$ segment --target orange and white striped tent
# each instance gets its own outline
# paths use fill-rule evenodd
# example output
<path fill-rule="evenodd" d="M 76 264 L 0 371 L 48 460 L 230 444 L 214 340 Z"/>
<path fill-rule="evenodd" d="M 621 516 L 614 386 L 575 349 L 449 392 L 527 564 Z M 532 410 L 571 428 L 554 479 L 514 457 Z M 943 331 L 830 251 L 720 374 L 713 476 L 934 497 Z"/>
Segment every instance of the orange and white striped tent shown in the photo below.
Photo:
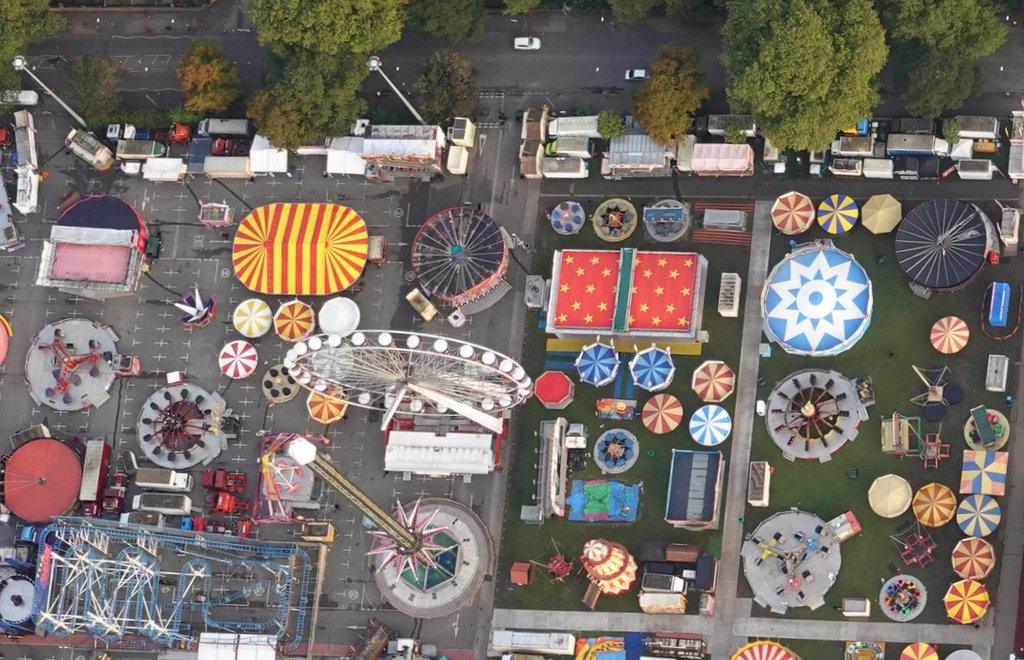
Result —
<path fill-rule="evenodd" d="M 302 203 L 274 203 L 256 208 L 242 220 L 235 235 L 232 252 L 232 260 L 236 276 L 248 289 L 267 295 L 328 295 L 345 290 L 359 277 L 366 263 L 368 247 L 368 234 L 365 222 L 352 208 L 334 204 Z"/>

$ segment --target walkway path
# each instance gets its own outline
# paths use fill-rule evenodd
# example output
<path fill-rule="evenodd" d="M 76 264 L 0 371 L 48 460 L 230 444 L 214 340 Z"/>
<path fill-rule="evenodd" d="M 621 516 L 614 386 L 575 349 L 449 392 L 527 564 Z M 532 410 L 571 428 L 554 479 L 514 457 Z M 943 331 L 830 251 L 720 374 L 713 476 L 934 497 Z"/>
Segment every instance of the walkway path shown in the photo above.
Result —
<path fill-rule="evenodd" d="M 745 511 L 748 472 L 752 438 L 759 360 L 758 348 L 762 338 L 762 324 L 760 310 L 760 294 L 767 274 L 772 226 L 770 218 L 770 202 L 762 201 L 756 205 L 751 228 L 752 238 L 748 271 L 746 276 L 743 326 L 737 382 L 733 434 L 728 466 L 728 484 L 726 494 L 720 570 L 716 591 L 715 628 L 708 642 L 713 657 L 719 657 L 738 646 L 731 625 L 734 617 L 740 567 L 739 559 L 743 533 L 742 517 Z"/>

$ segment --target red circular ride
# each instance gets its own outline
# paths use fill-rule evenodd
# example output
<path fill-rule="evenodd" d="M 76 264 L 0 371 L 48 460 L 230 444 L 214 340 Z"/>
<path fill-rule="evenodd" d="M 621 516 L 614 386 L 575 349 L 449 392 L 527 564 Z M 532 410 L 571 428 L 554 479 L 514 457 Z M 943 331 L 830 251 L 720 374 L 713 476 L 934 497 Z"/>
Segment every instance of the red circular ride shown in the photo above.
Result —
<path fill-rule="evenodd" d="M 38 438 L 25 443 L 9 455 L 4 462 L 4 479 L 3 492 L 5 505 L 20 519 L 30 523 L 48 522 L 51 518 L 69 512 L 76 504 L 82 481 L 82 464 L 77 454 L 64 443 L 52 438 Z"/>

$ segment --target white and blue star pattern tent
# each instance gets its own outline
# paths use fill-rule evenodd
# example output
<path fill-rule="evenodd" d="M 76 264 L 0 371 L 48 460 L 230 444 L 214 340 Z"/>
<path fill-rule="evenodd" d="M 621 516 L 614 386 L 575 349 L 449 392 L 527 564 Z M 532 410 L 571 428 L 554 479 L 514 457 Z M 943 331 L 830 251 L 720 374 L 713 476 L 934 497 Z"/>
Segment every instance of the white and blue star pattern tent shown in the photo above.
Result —
<path fill-rule="evenodd" d="M 864 270 L 851 255 L 838 249 L 829 241 L 819 241 L 799 246 L 774 267 L 765 284 L 761 298 L 761 307 L 765 334 L 789 353 L 812 356 L 836 355 L 849 349 L 863 336 L 870 324 L 873 304 L 871 283 Z"/>

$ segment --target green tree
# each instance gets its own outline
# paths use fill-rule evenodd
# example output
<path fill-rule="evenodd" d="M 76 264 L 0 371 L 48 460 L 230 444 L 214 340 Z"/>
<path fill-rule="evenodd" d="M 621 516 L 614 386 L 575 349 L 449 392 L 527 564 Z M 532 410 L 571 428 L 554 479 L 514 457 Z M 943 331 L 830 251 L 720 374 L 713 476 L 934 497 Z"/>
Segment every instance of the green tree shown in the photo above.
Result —
<path fill-rule="evenodd" d="M 710 23 L 718 13 L 723 12 L 726 4 L 725 0 L 666 0 L 665 6 L 666 12 L 669 16 L 677 16 L 682 21 L 690 25 L 704 25 Z"/>
<path fill-rule="evenodd" d="M 220 43 L 209 41 L 192 41 L 188 47 L 182 60 L 177 67 L 176 71 L 185 96 L 185 108 L 197 112 L 219 112 L 227 108 L 239 95 L 239 75 L 235 63 L 224 55 Z"/>
<path fill-rule="evenodd" d="M 607 0 L 613 15 L 616 20 L 624 23 L 632 23 L 644 18 L 656 8 L 665 4 L 665 0 Z"/>
<path fill-rule="evenodd" d="M 121 88 L 124 76 L 122 70 L 109 59 L 96 55 L 85 55 L 69 61 L 63 80 L 63 95 L 68 104 L 90 124 L 106 116 L 118 106 L 121 100 Z"/>
<path fill-rule="evenodd" d="M 943 137 L 951 146 L 957 143 L 960 139 L 960 133 L 961 129 L 959 123 L 954 119 L 944 121 L 942 129 Z"/>
<path fill-rule="evenodd" d="M 245 8 L 256 27 L 259 43 L 283 55 L 296 48 L 335 55 L 364 54 L 396 42 L 401 36 L 404 19 L 404 0 L 246 0 Z"/>
<path fill-rule="evenodd" d="M 504 13 L 508 15 L 514 15 L 527 13 L 532 11 L 538 7 L 541 3 L 541 0 L 503 0 L 504 8 Z"/>
<path fill-rule="evenodd" d="M 652 64 L 649 78 L 639 85 L 635 92 L 633 100 L 633 114 L 649 135 L 659 142 L 666 143 L 687 133 L 691 129 L 693 117 L 709 94 L 705 78 L 699 70 L 699 56 L 693 48 L 665 44 Z"/>
<path fill-rule="evenodd" d="M 727 97 L 734 112 L 753 114 L 764 135 L 779 149 L 818 150 L 827 147 L 839 130 L 870 114 L 878 99 L 876 76 L 885 63 L 887 52 L 883 30 L 870 0 L 730 0 L 728 18 L 723 29 L 723 59 L 728 75 Z"/>
<path fill-rule="evenodd" d="M 976 65 L 968 59 L 954 56 L 949 58 L 940 51 L 929 48 L 923 48 L 909 53 L 899 59 L 895 75 L 895 86 L 908 113 L 920 117 L 937 117 L 945 110 L 959 108 L 978 86 L 980 78 Z"/>
<path fill-rule="evenodd" d="M 725 126 L 723 136 L 726 143 L 733 144 L 738 144 L 745 143 L 747 140 L 746 128 L 740 124 L 732 122 L 734 123 L 729 123 Z"/>
<path fill-rule="evenodd" d="M 328 136 L 348 133 L 352 123 L 365 112 L 367 104 L 356 96 L 367 70 L 361 57 L 340 57 L 330 54 L 298 52 L 286 61 L 278 78 L 250 99 L 247 114 L 254 122 L 261 135 L 280 148 L 289 148 L 321 142 Z"/>
<path fill-rule="evenodd" d="M 1005 41 L 1006 29 L 995 8 L 988 0 L 887 0 L 880 3 L 880 14 L 892 41 L 898 43 L 917 42 L 921 45 L 970 59 L 977 59 L 993 54 Z"/>
<path fill-rule="evenodd" d="M 622 114 L 612 110 L 602 110 L 598 116 L 598 131 L 602 139 L 608 140 L 623 135 L 625 128 Z"/>
<path fill-rule="evenodd" d="M 453 117 L 469 115 L 475 109 L 477 102 L 477 73 L 473 70 L 469 58 L 455 50 L 441 50 L 435 52 L 427 59 L 423 73 L 416 83 L 417 103 L 421 112 L 432 121 L 442 123 Z"/>
<path fill-rule="evenodd" d="M 484 0 L 417 0 L 408 6 L 408 16 L 413 25 L 426 34 L 455 43 L 462 41 L 476 41 L 483 35 Z"/>
<path fill-rule="evenodd" d="M 881 3 L 881 15 L 892 41 L 897 65 L 895 83 L 907 112 L 920 116 L 935 116 L 946 110 L 958 108 L 975 90 L 981 77 L 974 62 L 993 53 L 1005 42 L 1006 30 L 996 13 L 995 7 L 986 0 L 887 0 Z"/>
<path fill-rule="evenodd" d="M 25 48 L 29 45 L 52 37 L 67 25 L 60 15 L 50 12 L 48 0 L 0 0 L 0 89 L 21 89 L 20 74 L 12 68 L 10 64 L 16 55 L 24 54 Z"/>

